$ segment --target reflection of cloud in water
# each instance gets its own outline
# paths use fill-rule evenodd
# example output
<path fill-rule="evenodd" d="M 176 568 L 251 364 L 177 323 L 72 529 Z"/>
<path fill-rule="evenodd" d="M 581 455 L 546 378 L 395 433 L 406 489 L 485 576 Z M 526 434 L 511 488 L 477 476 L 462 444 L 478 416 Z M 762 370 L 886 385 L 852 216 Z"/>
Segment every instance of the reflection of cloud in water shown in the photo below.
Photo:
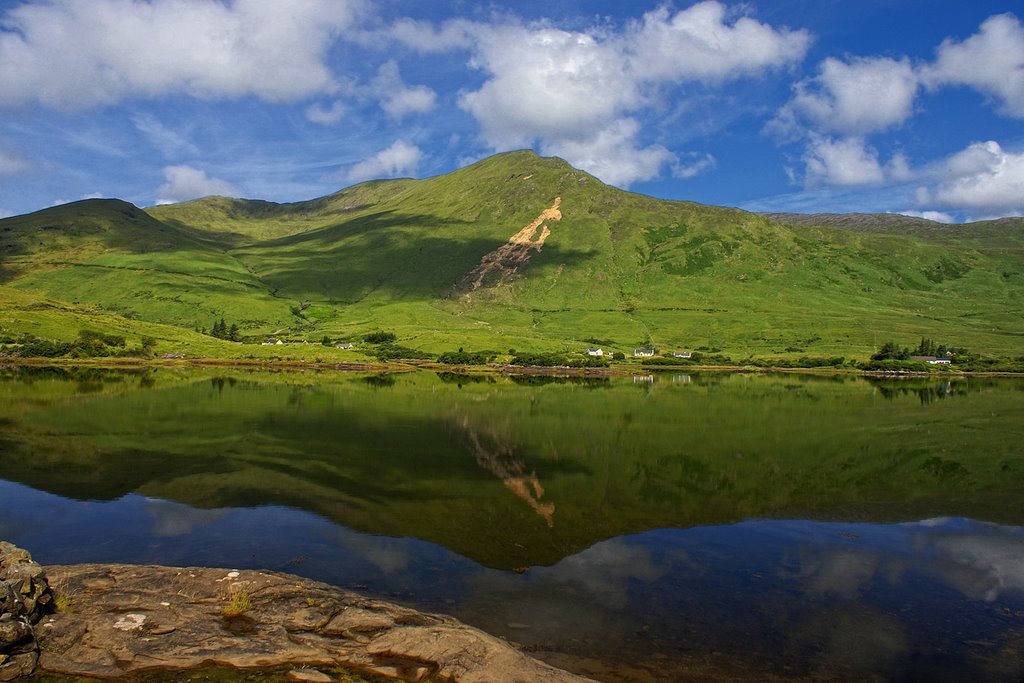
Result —
<path fill-rule="evenodd" d="M 671 571 L 668 565 L 656 562 L 647 548 L 637 544 L 628 543 L 621 539 L 614 539 L 599 543 L 580 553 L 566 558 L 552 567 L 534 569 L 535 574 L 539 580 L 555 583 L 570 584 L 581 587 L 613 609 L 625 608 L 628 602 L 629 581 L 636 580 L 651 584 Z"/>
<path fill-rule="evenodd" d="M 943 533 L 928 540 L 941 561 L 935 565 L 945 583 L 971 598 L 995 601 L 1005 590 L 1024 591 L 1024 536 L 1019 528 L 980 525 L 979 529 L 972 531 Z"/>
<path fill-rule="evenodd" d="M 396 574 L 404 571 L 409 568 L 412 560 L 408 547 L 408 543 L 400 539 L 368 536 L 346 530 L 338 534 L 339 540 L 349 549 L 376 567 L 386 575 Z"/>
<path fill-rule="evenodd" d="M 874 552 L 866 553 L 844 548 L 828 550 L 818 553 L 807 553 L 803 563 L 804 576 L 808 579 L 805 588 L 809 594 L 821 596 L 834 596 L 850 599 L 855 598 L 870 582 L 878 569 L 880 559 Z"/>
<path fill-rule="evenodd" d="M 225 517 L 230 512 L 226 509 L 197 509 L 180 503 L 159 499 L 146 499 L 146 510 L 153 520 L 151 532 L 155 537 L 173 537 L 189 534 L 198 529 L 216 522 Z"/>
<path fill-rule="evenodd" d="M 459 613 L 473 623 L 493 632 L 506 634 L 518 642 L 550 647 L 557 642 L 561 648 L 585 640 L 616 642 L 633 636 L 638 628 L 632 598 L 651 590 L 649 586 L 670 573 L 671 564 L 657 559 L 650 549 L 632 539 L 615 539 L 599 543 L 550 567 L 533 567 L 525 575 L 487 571 L 473 577 L 470 591 L 461 604 Z"/>
<path fill-rule="evenodd" d="M 853 599 L 870 588 L 877 576 L 893 584 L 902 583 L 909 571 L 930 577 L 972 599 L 996 600 L 1007 590 L 1024 592 L 1024 529 L 954 518 L 935 518 L 919 522 L 877 528 L 884 534 L 878 538 L 857 540 L 839 545 L 832 543 L 801 543 L 798 569 L 795 573 L 785 559 L 779 571 L 779 577 L 797 578 L 806 594 Z"/>

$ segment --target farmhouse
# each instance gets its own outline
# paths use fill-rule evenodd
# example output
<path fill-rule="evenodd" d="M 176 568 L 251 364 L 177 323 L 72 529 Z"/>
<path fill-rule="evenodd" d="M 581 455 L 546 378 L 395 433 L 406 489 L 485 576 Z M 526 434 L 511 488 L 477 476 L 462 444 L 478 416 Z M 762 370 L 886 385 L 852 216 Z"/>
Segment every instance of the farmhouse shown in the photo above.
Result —
<path fill-rule="evenodd" d="M 586 353 L 590 356 L 602 357 L 606 354 L 601 348 L 597 348 L 595 349 L 588 349 Z"/>
<path fill-rule="evenodd" d="M 690 351 L 680 352 L 672 352 L 672 356 L 675 358 L 686 359 L 690 359 L 692 355 Z"/>
<path fill-rule="evenodd" d="M 653 357 L 655 354 L 655 349 L 634 349 L 633 356 L 636 357 Z"/>
<path fill-rule="evenodd" d="M 910 356 L 909 360 L 914 361 L 925 362 L 931 364 L 951 364 L 952 360 L 948 357 L 920 356 Z"/>
<path fill-rule="evenodd" d="M 262 342 L 262 345 L 281 345 L 284 343 L 279 339 L 269 339 Z"/>
<path fill-rule="evenodd" d="M 340 343 L 336 345 L 336 348 L 345 350 L 354 348 L 354 344 L 350 343 Z"/>

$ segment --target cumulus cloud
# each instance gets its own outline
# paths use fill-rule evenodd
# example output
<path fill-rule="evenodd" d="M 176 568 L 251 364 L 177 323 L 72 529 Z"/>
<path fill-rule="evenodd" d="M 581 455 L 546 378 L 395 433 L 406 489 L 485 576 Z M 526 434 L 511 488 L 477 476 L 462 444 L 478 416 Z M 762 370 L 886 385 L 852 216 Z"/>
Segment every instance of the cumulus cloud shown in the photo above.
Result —
<path fill-rule="evenodd" d="M 422 152 L 417 146 L 398 139 L 389 147 L 352 167 L 347 176 L 348 182 L 360 182 L 366 180 L 382 178 L 390 178 L 414 175 L 422 156 Z"/>
<path fill-rule="evenodd" d="M 909 59 L 871 58 L 855 58 L 849 62 L 828 58 L 821 65 L 817 77 L 799 82 L 794 88 L 795 94 L 768 126 L 768 131 L 788 137 L 801 135 L 803 127 L 809 127 L 816 131 L 858 136 L 883 131 L 904 122 L 912 115 L 914 99 L 919 89 L 918 77 Z"/>
<path fill-rule="evenodd" d="M 392 60 L 387 62 L 380 67 L 376 76 L 370 83 L 370 89 L 378 98 L 383 109 L 392 119 L 399 120 L 410 114 L 428 112 L 436 106 L 436 93 L 428 87 L 420 85 L 414 86 L 408 86 L 402 80 L 397 63 Z"/>
<path fill-rule="evenodd" d="M 640 107 L 642 98 L 637 83 L 628 73 L 620 51 L 584 33 L 574 33 L 552 28 L 531 28 L 515 25 L 481 28 L 472 64 L 490 75 L 480 90 L 464 93 L 460 105 L 475 117 L 481 126 L 484 139 L 494 148 L 505 149 L 528 145 L 538 139 L 550 141 L 583 137 L 596 127 L 607 126 L 619 113 Z"/>
<path fill-rule="evenodd" d="M 1008 13 L 991 17 L 981 24 L 979 31 L 961 43 L 949 38 L 938 47 L 935 62 L 922 70 L 925 83 L 933 88 L 945 85 L 964 85 L 975 89 L 997 100 L 1003 113 L 1016 117 L 1024 117 L 1024 26 L 1016 16 Z"/>
<path fill-rule="evenodd" d="M 67 109 L 109 104 L 125 99 L 181 93 L 207 99 L 254 96 L 271 101 L 287 101 L 334 90 L 337 84 L 324 58 L 333 39 L 353 21 L 360 0 L 301 0 L 286 3 L 270 0 L 41 0 L 16 6 L 5 13 L 0 31 L 0 88 L 5 105 L 37 104 Z"/>
<path fill-rule="evenodd" d="M 793 31 L 785 28 L 777 29 L 742 15 L 729 25 L 726 6 L 710 0 L 673 14 L 666 6 L 649 13 L 624 36 L 624 52 L 628 55 L 632 73 L 637 77 L 653 81 L 677 81 L 688 80 L 715 81 L 785 65 L 802 59 L 811 42 L 810 35 L 804 31 Z"/>
<path fill-rule="evenodd" d="M 202 170 L 186 165 L 164 167 L 163 172 L 165 182 L 158 190 L 158 204 L 165 204 L 189 200 L 212 195 L 236 196 L 240 194 L 239 190 L 229 182 L 216 178 L 210 177 Z"/>
<path fill-rule="evenodd" d="M 325 125 L 333 125 L 341 121 L 345 113 L 344 103 L 340 101 L 334 101 L 328 108 L 319 104 L 315 104 L 308 107 L 305 113 L 308 120 L 314 123 Z"/>
<path fill-rule="evenodd" d="M 805 184 L 810 187 L 823 185 L 842 186 L 875 185 L 890 181 L 903 182 L 912 179 L 912 173 L 906 160 L 902 155 L 896 153 L 887 165 L 880 162 L 878 151 L 866 143 L 863 138 L 854 137 L 834 139 L 826 136 L 812 135 L 803 157 L 806 167 Z"/>
<path fill-rule="evenodd" d="M 432 23 L 405 18 L 397 21 L 385 31 L 385 37 L 425 54 L 447 52 L 454 49 L 471 47 L 472 43 L 473 24 L 463 20 L 451 20 L 436 28 Z M 376 33 L 365 33 L 362 37 L 366 41 L 380 42 L 381 36 Z"/>
<path fill-rule="evenodd" d="M 675 159 L 674 155 L 661 145 L 639 147 L 636 140 L 640 125 L 633 119 L 622 119 L 598 130 L 593 136 L 580 138 L 567 138 L 544 143 L 541 150 L 544 154 L 562 157 L 572 165 L 586 170 L 605 182 L 626 188 L 633 182 L 651 179 L 659 175 L 662 167 Z"/>
<path fill-rule="evenodd" d="M 744 16 L 730 22 L 724 4 L 704 1 L 675 14 L 664 8 L 649 13 L 619 33 L 606 31 L 572 32 L 545 25 L 477 25 L 473 31 L 472 65 L 488 75 L 480 89 L 462 94 L 459 105 L 478 120 L 484 140 L 494 149 L 507 149 L 540 143 L 541 148 L 561 155 L 609 182 L 625 185 L 657 176 L 663 166 L 676 160 L 662 145 L 641 145 L 634 113 L 654 103 L 660 87 L 685 82 L 716 83 L 782 66 L 802 58 L 811 40 L 806 32 L 773 28 Z"/>
<path fill-rule="evenodd" d="M 0 177 L 7 177 L 20 175 L 28 171 L 32 168 L 31 162 L 19 152 L 13 150 L 0 147 Z"/>
<path fill-rule="evenodd" d="M 1024 153 L 1007 152 L 995 140 L 973 144 L 939 164 L 934 171 L 938 181 L 934 188 L 923 188 L 919 193 L 919 201 L 924 204 L 932 203 L 942 206 L 969 210 L 993 215 L 1024 212 Z"/>

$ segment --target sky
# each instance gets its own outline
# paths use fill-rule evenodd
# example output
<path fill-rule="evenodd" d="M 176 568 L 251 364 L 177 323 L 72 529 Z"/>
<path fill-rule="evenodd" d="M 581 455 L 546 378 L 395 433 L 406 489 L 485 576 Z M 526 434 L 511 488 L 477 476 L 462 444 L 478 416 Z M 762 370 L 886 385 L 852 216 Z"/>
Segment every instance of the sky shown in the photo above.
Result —
<path fill-rule="evenodd" d="M 0 217 L 85 198 L 118 197 L 143 207 L 215 194 L 285 202 L 312 199 L 368 179 L 444 174 L 500 151 L 530 148 L 545 156 L 558 156 L 610 184 L 656 197 L 774 212 L 893 212 L 955 223 L 1024 213 L 1024 6 L 1017 0 L 772 0 L 677 2 L 584 0 L 506 1 L 342 0 L 0 0 Z"/>

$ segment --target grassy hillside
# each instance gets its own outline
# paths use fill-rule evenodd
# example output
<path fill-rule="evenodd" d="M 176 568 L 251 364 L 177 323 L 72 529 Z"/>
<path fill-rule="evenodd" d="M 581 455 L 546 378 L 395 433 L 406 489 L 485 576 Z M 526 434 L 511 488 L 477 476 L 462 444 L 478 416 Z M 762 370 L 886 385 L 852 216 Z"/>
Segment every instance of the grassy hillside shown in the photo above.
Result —
<path fill-rule="evenodd" d="M 592 343 L 620 351 L 647 344 L 662 348 L 719 348 L 735 357 L 825 354 L 863 357 L 889 338 L 908 345 L 923 336 L 994 355 L 1024 354 L 1024 221 L 1011 219 L 956 227 L 895 216 L 769 216 L 684 202 L 668 202 L 615 189 L 557 159 L 515 152 L 495 156 L 451 174 L 420 180 L 375 181 L 307 202 L 284 204 L 214 197 L 141 211 L 121 202 L 82 202 L 0 222 L 0 237 L 5 247 L 0 276 L 8 286 L 137 318 L 194 329 L 223 316 L 254 337 L 276 334 L 349 338 L 377 328 L 395 331 L 403 345 L 434 352 L 455 349 L 575 350 Z M 532 235 L 511 246 L 509 239 L 549 210 Z"/>

